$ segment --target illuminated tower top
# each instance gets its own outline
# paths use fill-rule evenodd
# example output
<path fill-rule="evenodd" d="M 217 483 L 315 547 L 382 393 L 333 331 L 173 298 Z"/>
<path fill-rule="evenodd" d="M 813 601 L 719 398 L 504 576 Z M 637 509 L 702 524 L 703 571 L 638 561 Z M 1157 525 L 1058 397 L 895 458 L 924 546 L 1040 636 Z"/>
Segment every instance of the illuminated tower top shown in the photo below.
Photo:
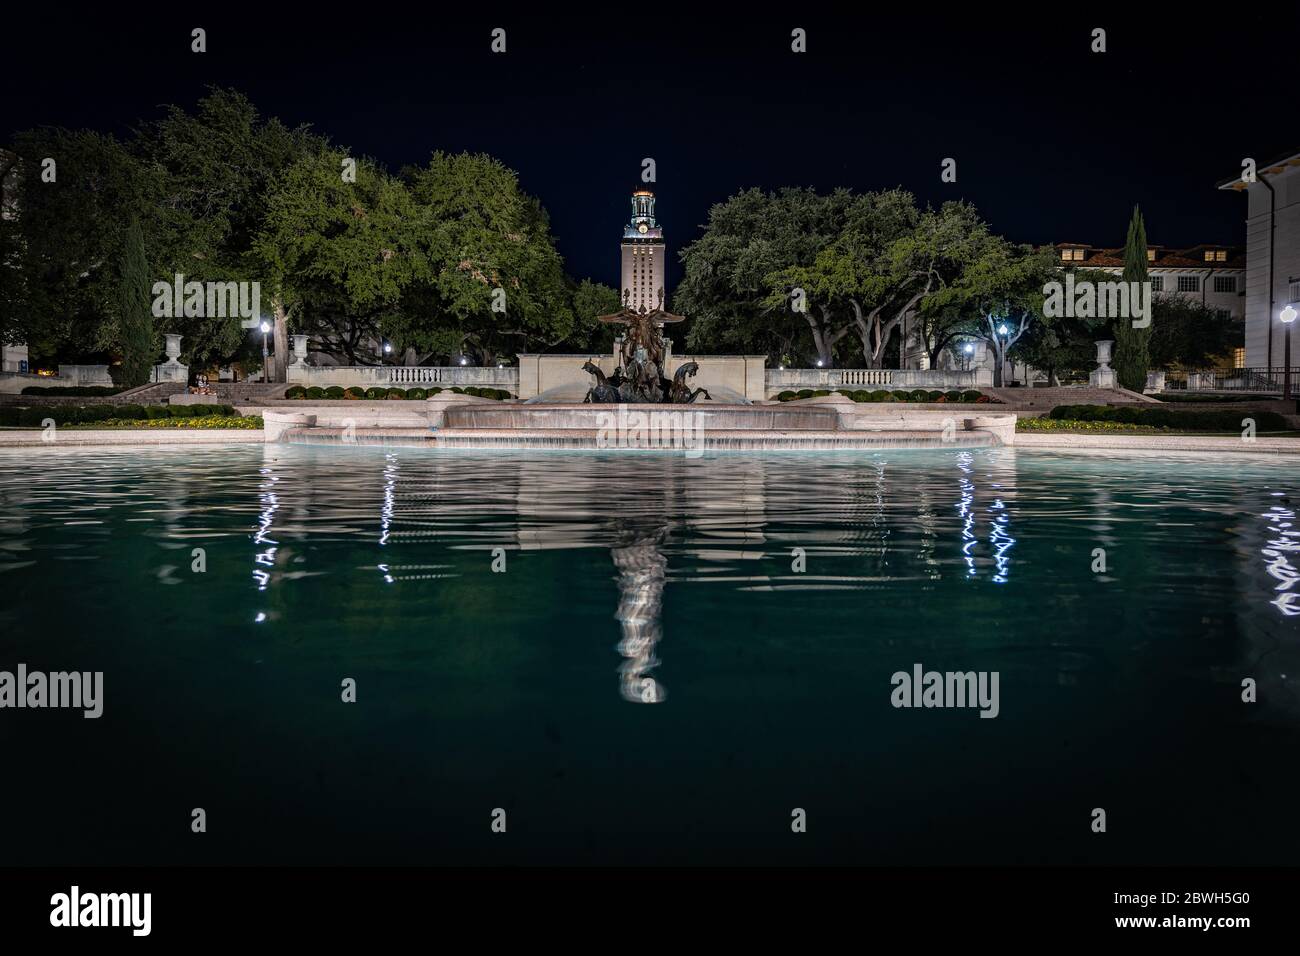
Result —
<path fill-rule="evenodd" d="M 629 223 L 624 228 L 624 239 L 653 238 L 662 239 L 662 231 L 658 226 L 654 217 L 655 199 L 653 193 L 647 190 L 639 190 L 631 197 L 632 211 L 632 217 Z"/>
<path fill-rule="evenodd" d="M 666 302 L 660 298 L 664 284 L 665 248 L 663 234 L 654 217 L 655 198 L 652 192 L 638 189 L 631 198 L 632 214 L 630 222 L 625 225 L 621 248 L 622 255 L 621 272 L 621 299 L 625 307 L 637 312 L 648 312 L 658 309 L 667 309 Z"/>

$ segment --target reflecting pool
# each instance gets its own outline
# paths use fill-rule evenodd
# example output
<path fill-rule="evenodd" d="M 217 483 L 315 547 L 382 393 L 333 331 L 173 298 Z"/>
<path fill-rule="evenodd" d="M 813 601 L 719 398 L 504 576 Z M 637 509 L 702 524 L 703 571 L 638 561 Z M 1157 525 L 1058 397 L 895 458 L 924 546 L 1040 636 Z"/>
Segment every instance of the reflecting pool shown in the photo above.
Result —
<path fill-rule="evenodd" d="M 1292 818 L 1300 775 L 1300 533 L 1296 460 L 1258 456 L 1114 456 L 991 449 L 684 457 L 646 453 L 495 453 L 275 445 L 0 453 L 0 670 L 103 671 L 103 717 L 40 709 L 0 709 L 7 863 L 800 863 L 1294 863 L 1300 844 Z M 969 708 L 895 708 L 891 676 L 918 666 L 943 672 L 997 672 L 1000 701 L 995 720 Z M 209 832 L 191 833 L 191 809 L 202 807 Z M 1107 833 L 1091 832 L 1093 808 L 1106 809 Z M 794 809 L 806 811 L 807 833 L 791 832 Z M 490 829 L 495 808 L 506 811 L 507 833 Z"/>

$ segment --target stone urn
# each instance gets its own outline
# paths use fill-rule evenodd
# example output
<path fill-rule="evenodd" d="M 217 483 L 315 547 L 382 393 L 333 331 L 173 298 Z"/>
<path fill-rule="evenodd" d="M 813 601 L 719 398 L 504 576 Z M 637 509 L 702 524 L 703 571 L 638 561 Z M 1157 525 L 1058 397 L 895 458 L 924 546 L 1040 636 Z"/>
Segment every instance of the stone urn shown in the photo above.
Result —
<path fill-rule="evenodd" d="M 308 336 L 304 335 L 293 335 L 293 365 L 297 366 L 301 366 L 306 364 L 308 348 Z"/>
<path fill-rule="evenodd" d="M 1089 376 L 1090 385 L 1095 388 L 1114 388 L 1116 384 L 1115 374 L 1109 365 L 1113 343 L 1113 340 L 1102 340 L 1096 342 L 1097 355 L 1096 359 L 1098 366 Z"/>
<path fill-rule="evenodd" d="M 181 350 L 180 344 L 182 339 L 182 335 L 169 333 L 164 335 L 166 342 L 165 351 L 169 365 L 177 365 Z"/>

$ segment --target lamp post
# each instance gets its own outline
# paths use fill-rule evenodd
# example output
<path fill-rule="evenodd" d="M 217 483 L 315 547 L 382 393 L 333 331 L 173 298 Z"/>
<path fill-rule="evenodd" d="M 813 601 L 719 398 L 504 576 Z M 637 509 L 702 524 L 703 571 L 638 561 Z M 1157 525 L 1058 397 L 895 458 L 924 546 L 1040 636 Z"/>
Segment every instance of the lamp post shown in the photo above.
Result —
<path fill-rule="evenodd" d="M 997 356 L 996 381 L 999 388 L 1005 386 L 1005 338 L 1010 333 L 1006 323 L 1000 323 L 996 332 L 995 339 Z"/>
<path fill-rule="evenodd" d="M 269 383 L 269 376 L 268 359 L 269 353 L 268 349 L 267 336 L 270 331 L 270 327 L 268 323 L 264 321 L 260 323 L 260 330 L 263 336 L 262 350 L 263 366 L 263 383 Z"/>
<path fill-rule="evenodd" d="M 972 358 L 974 349 L 973 344 L 969 342 L 965 344 L 963 351 L 964 353 L 964 358 L 963 371 L 969 371 L 969 364 Z"/>
<path fill-rule="evenodd" d="M 1288 304 L 1280 314 L 1280 319 L 1283 324 L 1285 332 L 1284 339 L 1284 377 L 1283 400 L 1291 400 L 1291 368 L 1290 347 L 1291 327 L 1297 317 L 1297 310 L 1293 304 Z"/>

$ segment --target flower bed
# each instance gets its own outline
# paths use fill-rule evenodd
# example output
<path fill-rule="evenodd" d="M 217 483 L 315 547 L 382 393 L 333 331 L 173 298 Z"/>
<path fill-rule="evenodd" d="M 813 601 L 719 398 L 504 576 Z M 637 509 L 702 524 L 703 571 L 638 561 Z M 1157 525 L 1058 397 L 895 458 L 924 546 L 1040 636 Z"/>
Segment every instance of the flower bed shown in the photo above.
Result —
<path fill-rule="evenodd" d="M 976 390 L 930 390 L 921 388 L 906 390 L 879 389 L 875 390 L 841 388 L 833 391 L 825 389 L 803 389 L 796 391 L 786 390 L 777 394 L 776 399 L 783 402 L 826 396 L 837 393 L 860 403 L 966 403 L 988 404 L 996 400 Z"/>
<path fill-rule="evenodd" d="M 192 418 L 144 419 L 109 419 L 97 422 L 70 424 L 62 427 L 79 430 L 98 429 L 190 429 L 213 430 L 227 429 L 258 430 L 263 429 L 263 419 L 259 416 L 205 416 Z"/>
<path fill-rule="evenodd" d="M 285 390 L 285 398 L 293 400 L 425 400 L 444 391 L 493 400 L 507 400 L 514 396 L 507 390 L 475 386 L 462 387 L 456 386 L 446 389 L 439 387 L 414 387 L 407 389 L 393 387 L 375 386 L 367 388 L 334 386 L 327 388 L 294 385 Z"/>

